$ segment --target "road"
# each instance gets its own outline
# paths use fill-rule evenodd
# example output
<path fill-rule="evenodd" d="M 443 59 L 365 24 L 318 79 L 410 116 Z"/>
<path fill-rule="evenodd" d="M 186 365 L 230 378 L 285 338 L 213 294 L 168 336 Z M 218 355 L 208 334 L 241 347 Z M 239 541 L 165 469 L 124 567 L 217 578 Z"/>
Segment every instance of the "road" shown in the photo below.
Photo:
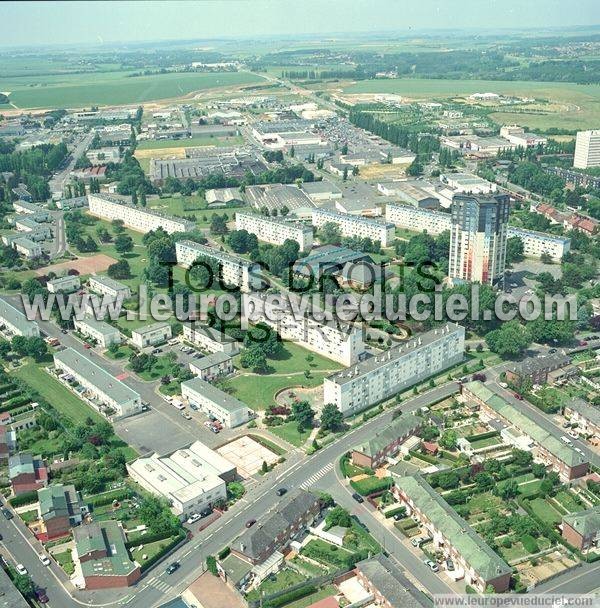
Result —
<path fill-rule="evenodd" d="M 80 156 L 86 152 L 89 147 L 94 136 L 94 133 L 90 132 L 82 136 L 75 145 L 66 164 L 56 173 L 53 176 L 49 183 L 50 190 L 52 194 L 59 193 L 61 197 L 63 196 L 64 188 L 69 178 L 71 172 L 74 168 L 76 163 Z"/>

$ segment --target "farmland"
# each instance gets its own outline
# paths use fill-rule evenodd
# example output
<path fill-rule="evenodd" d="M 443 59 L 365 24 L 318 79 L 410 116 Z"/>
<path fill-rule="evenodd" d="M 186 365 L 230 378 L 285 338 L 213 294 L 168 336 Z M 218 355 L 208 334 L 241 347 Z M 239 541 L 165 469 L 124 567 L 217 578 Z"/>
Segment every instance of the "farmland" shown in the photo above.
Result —
<path fill-rule="evenodd" d="M 240 72 L 208 73 L 193 72 L 158 74 L 147 76 L 131 77 L 130 73 L 120 71 L 91 74 L 76 74 L 16 77 L 3 80 L 3 90 L 10 91 L 10 100 L 16 107 L 28 109 L 35 108 L 78 107 L 93 105 L 136 104 L 156 100 L 182 97 L 196 91 L 225 87 L 235 87 L 260 82 L 260 77 L 253 74 Z"/>

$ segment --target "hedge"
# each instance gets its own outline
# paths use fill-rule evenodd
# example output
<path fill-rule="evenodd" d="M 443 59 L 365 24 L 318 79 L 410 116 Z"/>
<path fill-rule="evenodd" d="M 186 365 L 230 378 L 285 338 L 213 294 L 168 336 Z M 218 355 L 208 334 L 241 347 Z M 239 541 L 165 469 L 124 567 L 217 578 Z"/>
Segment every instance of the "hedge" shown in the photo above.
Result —
<path fill-rule="evenodd" d="M 317 588 L 312 585 L 308 585 L 289 592 L 270 600 L 263 601 L 263 607 L 278 608 L 294 601 L 300 599 L 317 592 Z"/>
<path fill-rule="evenodd" d="M 501 434 L 497 431 L 490 431 L 486 432 L 473 435 L 466 436 L 465 439 L 470 442 L 473 441 L 485 439 L 500 435 Z"/>
<path fill-rule="evenodd" d="M 160 560 L 176 546 L 186 538 L 186 532 L 182 529 L 177 536 L 172 537 L 172 540 L 168 543 L 159 551 L 153 556 L 143 564 L 141 566 L 141 572 L 145 572 L 147 570 Z"/>
<path fill-rule="evenodd" d="M 119 501 L 130 498 L 136 493 L 131 488 L 127 487 L 124 488 L 108 492 L 107 493 L 90 497 L 85 497 L 85 500 L 90 506 L 95 507 L 103 506 L 111 503 L 115 500 Z"/>
<path fill-rule="evenodd" d="M 432 464 L 438 464 L 439 460 L 438 459 L 434 457 L 414 450 L 410 450 L 409 453 L 412 456 L 425 462 Z"/>
<path fill-rule="evenodd" d="M 18 507 L 34 503 L 38 501 L 38 496 L 37 491 L 30 491 L 11 498 L 7 501 L 14 507 Z"/>
<path fill-rule="evenodd" d="M 147 534 L 139 537 L 134 540 L 125 543 L 127 549 L 144 544 L 145 545 L 154 542 L 162 540 L 171 538 L 172 534 L 163 532 L 161 533 Z"/>
<path fill-rule="evenodd" d="M 384 478 L 369 477 L 358 481 L 351 481 L 350 484 L 353 489 L 362 496 L 366 496 L 372 494 L 386 490 L 393 486 L 392 479 L 388 477 Z"/>
<path fill-rule="evenodd" d="M 221 560 L 225 559 L 231 552 L 231 550 L 229 546 L 227 546 L 218 553 L 218 559 Z"/>
<path fill-rule="evenodd" d="M 393 517 L 395 515 L 399 513 L 406 512 L 406 508 L 404 506 L 400 506 L 398 507 L 384 512 L 384 516 L 387 518 Z"/>

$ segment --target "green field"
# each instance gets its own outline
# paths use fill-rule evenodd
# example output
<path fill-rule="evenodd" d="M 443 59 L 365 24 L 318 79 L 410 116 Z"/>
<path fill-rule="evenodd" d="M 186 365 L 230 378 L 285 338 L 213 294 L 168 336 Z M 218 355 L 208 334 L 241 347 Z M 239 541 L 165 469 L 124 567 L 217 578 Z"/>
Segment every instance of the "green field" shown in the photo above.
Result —
<path fill-rule="evenodd" d="M 35 390 L 58 411 L 76 424 L 84 424 L 87 418 L 91 418 L 96 422 L 104 421 L 103 417 L 73 394 L 58 381 L 34 363 L 29 363 L 14 371 L 16 376 L 20 378 Z"/>
<path fill-rule="evenodd" d="M 118 71 L 89 74 L 67 74 L 5 78 L 2 83 L 2 90 L 10 92 L 9 100 L 19 108 L 75 108 L 93 105 L 136 104 L 156 100 L 182 97 L 192 92 L 221 87 L 235 87 L 260 82 L 262 77 L 244 72 L 202 73 L 188 72 L 172 73 L 135 77 L 129 77 L 127 72 Z"/>
<path fill-rule="evenodd" d="M 137 145 L 137 150 L 153 150 L 175 148 L 184 148 L 207 146 L 235 146 L 242 145 L 244 141 L 242 136 L 217 136 L 213 137 L 207 136 L 201 136 L 188 138 L 172 140 L 143 140 Z"/>
<path fill-rule="evenodd" d="M 553 525 L 560 523 L 562 519 L 561 514 L 546 500 L 542 498 L 537 498 L 530 501 L 530 505 L 536 516 L 546 524 Z"/>
<path fill-rule="evenodd" d="M 494 92 L 498 94 L 531 97 L 552 102 L 563 106 L 562 108 L 550 107 L 521 113 L 518 106 L 509 106 L 491 114 L 492 118 L 500 123 L 515 123 L 541 129 L 553 127 L 568 129 L 595 128 L 600 121 L 600 87 L 593 85 L 578 85 L 574 83 L 524 81 L 456 80 L 434 79 L 410 79 L 388 79 L 366 80 L 354 83 L 344 89 L 345 93 L 368 93 L 397 94 L 411 98 L 444 99 L 481 92 Z"/>
<path fill-rule="evenodd" d="M 287 422 L 279 426 L 271 427 L 268 430 L 275 435 L 295 446 L 298 447 L 302 446 L 306 441 L 311 433 L 310 429 L 306 430 L 301 433 L 298 431 L 297 424 L 294 420 L 290 422 Z"/>

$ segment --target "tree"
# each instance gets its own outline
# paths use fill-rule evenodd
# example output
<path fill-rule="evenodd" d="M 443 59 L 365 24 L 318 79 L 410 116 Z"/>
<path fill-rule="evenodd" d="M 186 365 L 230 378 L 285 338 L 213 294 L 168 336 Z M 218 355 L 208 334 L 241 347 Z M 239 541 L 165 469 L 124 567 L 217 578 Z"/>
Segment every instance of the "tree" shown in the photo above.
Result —
<path fill-rule="evenodd" d="M 532 465 L 531 470 L 533 474 L 536 478 L 540 479 L 544 477 L 546 473 L 546 466 L 540 463 L 535 463 L 533 464 Z"/>
<path fill-rule="evenodd" d="M 132 237 L 126 234 L 119 234 L 115 239 L 114 243 L 116 251 L 120 253 L 123 253 L 132 251 L 134 245 Z"/>
<path fill-rule="evenodd" d="M 513 479 L 509 479 L 501 485 L 498 489 L 498 496 L 506 501 L 511 499 L 517 496 L 519 492 L 519 485 L 517 481 Z"/>
<path fill-rule="evenodd" d="M 292 414 L 294 419 L 297 423 L 299 430 L 303 431 L 312 426 L 315 413 L 312 409 L 308 401 L 300 401 L 294 403 L 292 406 Z"/>
<path fill-rule="evenodd" d="M 339 244 L 341 240 L 341 232 L 339 226 L 332 222 L 326 222 L 319 230 L 319 238 L 322 244 Z"/>
<path fill-rule="evenodd" d="M 108 276 L 116 280 L 128 279 L 131 278 L 131 273 L 130 266 L 128 261 L 124 259 L 119 259 L 116 263 L 112 264 L 107 268 L 107 272 Z"/>
<path fill-rule="evenodd" d="M 35 586 L 31 578 L 27 575 L 16 573 L 13 579 L 14 585 L 21 594 L 22 595 L 27 598 L 33 596 L 35 588 Z"/>
<path fill-rule="evenodd" d="M 490 490 L 494 488 L 495 484 L 495 480 L 489 473 L 485 472 L 481 472 L 476 475 L 474 479 L 475 483 L 477 487 L 480 492 L 485 492 Z"/>
<path fill-rule="evenodd" d="M 525 467 L 530 465 L 533 461 L 533 457 L 531 453 L 523 450 L 517 449 L 512 450 L 513 463 L 521 467 Z"/>
<path fill-rule="evenodd" d="M 514 236 L 507 239 L 506 248 L 506 262 L 510 264 L 522 261 L 524 258 L 524 247 L 522 239 L 518 236 Z"/>
<path fill-rule="evenodd" d="M 167 502 L 164 500 L 154 496 L 147 496 L 141 501 L 140 506 L 136 514 L 139 519 L 147 526 L 151 534 L 158 534 L 173 535 L 180 531 L 181 525 L 177 517 L 173 515 Z"/>
<path fill-rule="evenodd" d="M 261 467 L 261 470 L 263 474 L 267 473 L 269 469 L 268 466 L 267 462 L 263 460 Z"/>
<path fill-rule="evenodd" d="M 336 431 L 343 425 L 343 415 L 337 407 L 333 404 L 326 404 L 323 408 L 321 414 L 321 428 L 324 430 Z"/>
<path fill-rule="evenodd" d="M 444 448 L 450 450 L 455 450 L 457 446 L 457 439 L 458 439 L 456 431 L 450 429 L 445 431 L 442 435 L 439 440 L 439 445 Z"/>
<path fill-rule="evenodd" d="M 226 215 L 222 216 L 218 214 L 214 214 L 211 219 L 210 229 L 210 233 L 216 235 L 223 235 L 227 233 L 229 229 L 226 224 Z"/>
<path fill-rule="evenodd" d="M 37 361 L 41 361 L 48 352 L 48 348 L 46 343 L 43 338 L 39 337 L 29 337 L 26 347 L 26 354 L 33 358 Z"/>
<path fill-rule="evenodd" d="M 258 373 L 264 372 L 268 367 L 266 355 L 258 343 L 255 343 L 245 349 L 242 353 L 240 359 L 240 364 L 245 368 L 249 368 Z"/>
<path fill-rule="evenodd" d="M 327 530 L 335 526 L 339 526 L 347 528 L 351 527 L 352 523 L 352 519 L 350 515 L 347 510 L 340 506 L 337 506 L 330 510 L 326 517 L 326 524 Z"/>
<path fill-rule="evenodd" d="M 529 331 L 516 320 L 512 320 L 503 324 L 499 329 L 493 330 L 485 336 L 486 342 L 491 351 L 495 352 L 504 358 L 511 358 L 522 354 L 531 342 L 531 337 Z"/>

